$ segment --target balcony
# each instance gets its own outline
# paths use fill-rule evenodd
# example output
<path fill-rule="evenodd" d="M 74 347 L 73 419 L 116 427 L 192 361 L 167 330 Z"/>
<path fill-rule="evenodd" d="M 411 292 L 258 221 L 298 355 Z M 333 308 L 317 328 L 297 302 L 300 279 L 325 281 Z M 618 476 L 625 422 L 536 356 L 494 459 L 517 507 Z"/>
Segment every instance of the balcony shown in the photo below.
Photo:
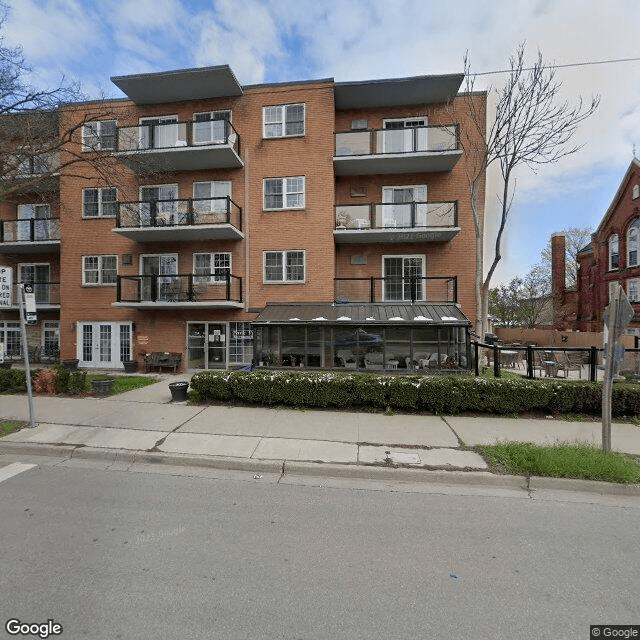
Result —
<path fill-rule="evenodd" d="M 37 310 L 60 310 L 60 282 L 33 282 L 36 306 Z M 19 309 L 19 296 L 18 283 L 15 283 L 12 288 L 12 296 L 10 309 Z"/>
<path fill-rule="evenodd" d="M 41 193 L 51 191 L 59 191 L 59 153 L 46 153 L 33 156 L 15 156 L 10 159 L 8 165 L 8 170 L 3 182 L 18 186 L 21 193 Z"/>
<path fill-rule="evenodd" d="M 117 128 L 116 148 L 114 154 L 120 161 L 136 171 L 188 171 L 221 168 L 239 168 L 244 165 L 239 156 L 240 138 L 231 123 L 225 120 L 215 120 L 202 122 L 187 121 L 183 122 L 167 122 L 142 124 Z"/>
<path fill-rule="evenodd" d="M 144 309 L 169 309 L 202 308 L 206 309 L 225 308 L 243 308 L 242 278 L 226 273 L 225 274 L 204 276 L 195 274 L 153 275 L 117 275 L 116 301 L 112 306 Z"/>
<path fill-rule="evenodd" d="M 34 219 L 17 219 L 0 221 L 0 253 L 12 253 L 31 254 L 49 252 L 60 252 L 60 220 L 56 218 Z"/>
<path fill-rule="evenodd" d="M 213 240 L 235 240 L 245 238 L 242 229 L 242 209 L 228 197 L 220 198 L 119 202 L 116 217 L 116 227 L 112 230 L 118 234 L 139 242 Z"/>
<path fill-rule="evenodd" d="M 436 276 L 428 277 L 406 276 L 388 276 L 382 277 L 334 278 L 334 295 L 336 304 L 361 303 L 412 303 L 417 302 L 440 303 L 457 303 L 457 276 Z"/>
<path fill-rule="evenodd" d="M 334 231 L 334 239 L 336 243 L 393 243 L 449 241 L 460 232 L 457 219 L 457 202 L 411 202 L 399 204 L 380 204 L 340 205 L 336 206 L 336 227 Z"/>
<path fill-rule="evenodd" d="M 335 146 L 334 167 L 336 175 L 357 175 L 443 172 L 450 171 L 458 161 L 462 154 L 458 139 L 458 125 L 429 126 L 394 129 L 366 130 L 335 133 Z"/>

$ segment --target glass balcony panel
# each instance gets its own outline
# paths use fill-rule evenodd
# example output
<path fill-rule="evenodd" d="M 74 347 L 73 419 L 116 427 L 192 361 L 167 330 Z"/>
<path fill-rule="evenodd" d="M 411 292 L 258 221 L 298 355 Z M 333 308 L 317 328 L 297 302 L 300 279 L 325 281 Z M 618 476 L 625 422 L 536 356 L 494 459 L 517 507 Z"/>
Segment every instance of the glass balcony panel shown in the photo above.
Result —
<path fill-rule="evenodd" d="M 368 155 L 372 153 L 371 144 L 371 136 L 369 131 L 359 131 L 355 132 L 336 133 L 336 156 Z"/>
<path fill-rule="evenodd" d="M 370 208 L 368 204 L 365 205 L 350 205 L 340 206 L 336 208 L 336 226 L 340 228 L 355 229 L 363 229 L 370 228 Z"/>

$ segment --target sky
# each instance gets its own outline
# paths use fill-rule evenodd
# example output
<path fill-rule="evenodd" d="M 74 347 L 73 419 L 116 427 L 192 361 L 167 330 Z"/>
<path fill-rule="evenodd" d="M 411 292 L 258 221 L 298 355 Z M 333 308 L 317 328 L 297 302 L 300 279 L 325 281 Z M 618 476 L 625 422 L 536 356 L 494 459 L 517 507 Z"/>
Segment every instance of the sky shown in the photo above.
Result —
<path fill-rule="evenodd" d="M 538 260 L 552 233 L 571 227 L 597 227 L 613 198 L 634 155 L 640 156 L 640 61 L 603 62 L 640 57 L 640 2 L 636 0 L 515 0 L 450 0 L 446 3 L 417 0 L 7 0 L 10 9 L 3 31 L 6 45 L 20 45 L 32 71 L 29 81 L 40 88 L 55 86 L 63 75 L 67 81 L 79 81 L 87 98 L 124 97 L 109 79 L 113 76 L 224 64 L 229 64 L 242 85 L 326 78 L 351 81 L 463 72 L 466 52 L 475 74 L 509 69 L 509 60 L 521 43 L 526 43 L 526 60 L 533 62 L 541 51 L 547 64 L 580 65 L 556 69 L 556 79 L 562 82 L 562 99 L 571 104 L 600 95 L 600 105 L 596 114 L 579 128 L 573 141 L 582 149 L 558 163 L 520 172 L 502 250 L 502 259 L 491 284 L 499 284 L 526 273 Z M 505 82 L 505 75 L 477 75 L 475 89 L 491 91 Z M 487 211 L 495 211 L 499 185 L 492 180 L 487 186 Z"/>

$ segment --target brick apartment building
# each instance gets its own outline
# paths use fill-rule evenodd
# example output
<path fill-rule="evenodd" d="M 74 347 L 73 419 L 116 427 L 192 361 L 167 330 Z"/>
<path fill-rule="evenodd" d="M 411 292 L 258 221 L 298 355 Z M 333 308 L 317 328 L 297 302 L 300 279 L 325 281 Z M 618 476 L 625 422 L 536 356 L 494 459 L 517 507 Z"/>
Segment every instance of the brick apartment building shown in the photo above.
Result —
<path fill-rule="evenodd" d="M 64 168 L 64 153 L 104 159 L 102 170 L 89 161 L 55 175 L 53 189 L 34 188 L 0 204 L 0 265 L 11 268 L 14 282 L 35 282 L 38 324 L 29 328 L 29 345 L 41 356 L 59 353 L 61 359 L 78 359 L 81 367 L 116 368 L 156 351 L 182 353 L 181 369 L 234 368 L 247 365 L 374 369 L 467 368 L 469 361 L 468 329 L 475 321 L 475 241 L 460 130 L 469 126 L 463 97 L 458 94 L 463 75 L 425 76 L 389 80 L 336 83 L 333 79 L 241 86 L 227 65 L 111 78 L 128 99 L 71 104 L 60 113 L 60 130 L 78 129 L 59 160 Z M 0 307 L 0 339 L 8 356 L 19 351 L 17 295 L 8 306 Z M 487 95 L 474 92 L 471 97 L 484 113 Z M 35 160 L 24 173 L 38 172 Z"/>
<path fill-rule="evenodd" d="M 577 289 L 568 291 L 564 285 L 564 259 L 565 238 L 559 233 L 552 237 L 553 286 L 557 323 L 558 327 L 584 331 L 602 331 L 604 324 L 604 311 L 609 302 L 611 286 L 615 283 L 619 283 L 637 312 L 626 331 L 628 335 L 640 336 L 640 162 L 634 157 L 609 207 L 592 237 L 591 242 L 577 253 L 578 270 Z"/>

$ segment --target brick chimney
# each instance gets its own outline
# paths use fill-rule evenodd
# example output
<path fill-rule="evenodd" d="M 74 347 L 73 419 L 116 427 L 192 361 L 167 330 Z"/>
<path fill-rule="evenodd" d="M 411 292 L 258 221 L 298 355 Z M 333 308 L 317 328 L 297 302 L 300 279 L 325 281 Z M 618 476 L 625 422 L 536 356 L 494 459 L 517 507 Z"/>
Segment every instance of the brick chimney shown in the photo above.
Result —
<path fill-rule="evenodd" d="M 563 320 L 566 283 L 566 240 L 564 234 L 560 233 L 554 233 L 551 237 L 552 286 L 551 289 L 552 294 L 553 316 L 553 320 L 554 328 L 564 328 Z"/>
<path fill-rule="evenodd" d="M 562 298 L 565 292 L 566 270 L 566 242 L 564 234 L 560 233 L 554 233 L 551 237 L 552 280 L 552 293 L 554 297 Z"/>

